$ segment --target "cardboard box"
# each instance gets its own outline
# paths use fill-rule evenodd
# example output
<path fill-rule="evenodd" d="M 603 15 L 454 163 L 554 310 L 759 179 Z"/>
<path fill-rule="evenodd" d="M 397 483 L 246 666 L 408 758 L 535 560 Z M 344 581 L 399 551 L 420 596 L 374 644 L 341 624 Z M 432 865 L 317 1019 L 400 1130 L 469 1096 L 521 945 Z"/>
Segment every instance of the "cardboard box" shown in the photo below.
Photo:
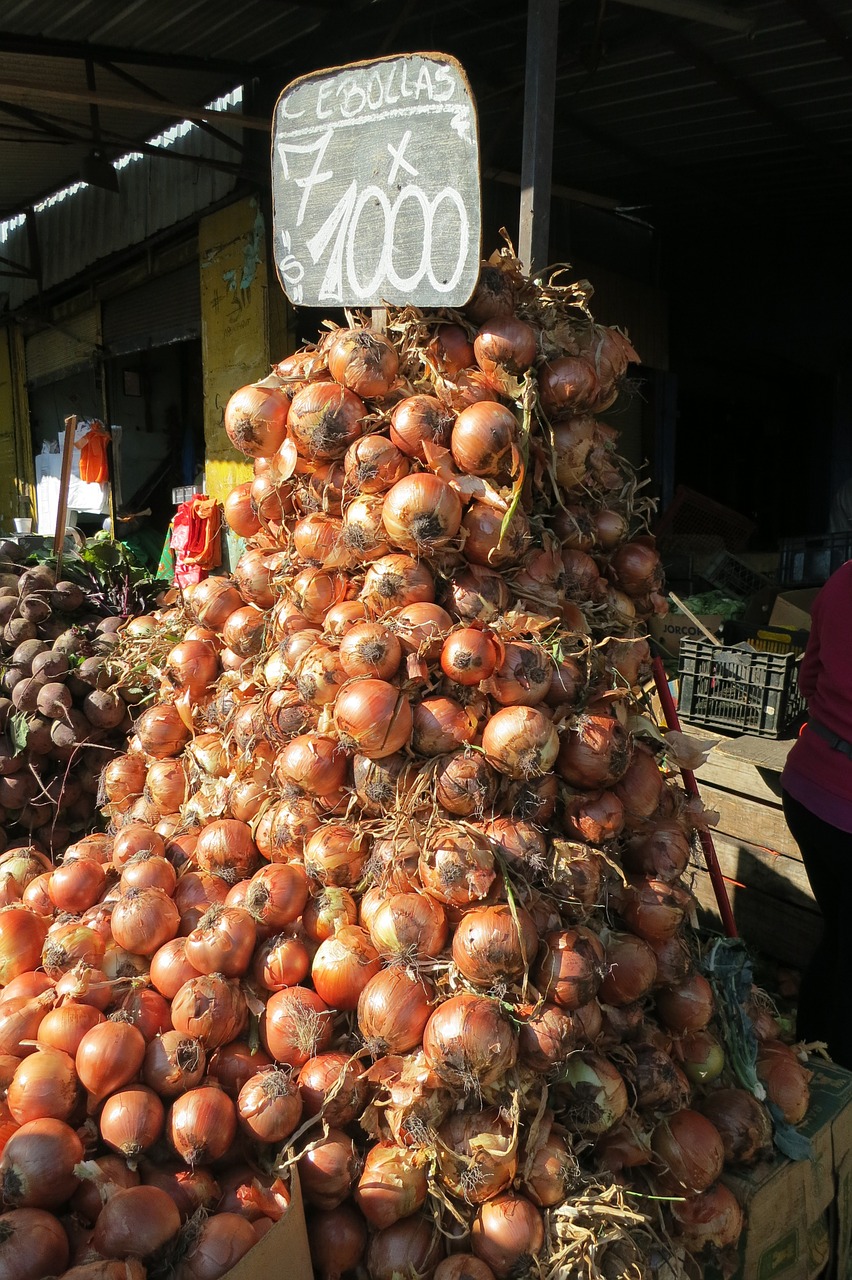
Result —
<path fill-rule="evenodd" d="M 737 1197 L 746 1214 L 746 1226 L 739 1246 L 740 1266 L 732 1280 L 815 1280 L 819 1277 L 845 1278 L 852 1256 L 852 1073 L 836 1065 L 812 1061 L 811 1106 L 801 1131 L 812 1140 L 813 1160 L 793 1162 L 782 1157 L 738 1173 L 726 1172 L 723 1179 Z M 706 1280 L 718 1280 L 718 1274 L 709 1266 L 705 1272 Z"/>
<path fill-rule="evenodd" d="M 811 630 L 811 608 L 820 588 L 814 587 L 780 593 L 776 598 L 769 617 L 769 625 L 779 625 L 799 629 Z"/>
<path fill-rule="evenodd" d="M 666 651 L 674 656 L 678 654 L 681 640 L 686 639 L 702 641 L 708 639 L 701 631 L 685 614 L 671 612 L 661 617 L 654 614 L 649 621 L 650 634 Z M 715 635 L 721 626 L 723 619 L 721 615 L 700 615 L 696 615 L 711 634 Z"/>
<path fill-rule="evenodd" d="M 292 1198 L 288 1212 L 223 1278 L 223 1280 L 314 1280 L 308 1241 L 303 1204 L 297 1171 L 292 1169 Z"/>

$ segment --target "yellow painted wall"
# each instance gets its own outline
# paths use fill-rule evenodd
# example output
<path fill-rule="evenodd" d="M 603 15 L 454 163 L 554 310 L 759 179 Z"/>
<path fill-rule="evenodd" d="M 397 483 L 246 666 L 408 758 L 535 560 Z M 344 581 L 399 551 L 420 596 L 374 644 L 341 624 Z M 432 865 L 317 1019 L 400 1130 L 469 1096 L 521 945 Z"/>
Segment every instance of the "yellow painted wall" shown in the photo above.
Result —
<path fill-rule="evenodd" d="M 22 338 L 17 326 L 4 326 L 0 331 L 0 528 L 8 533 L 13 530 L 13 519 L 21 514 L 35 517 L 35 478 L 24 367 Z"/>
<path fill-rule="evenodd" d="M 202 219 L 199 230 L 206 463 L 205 483 L 207 493 L 222 500 L 233 486 L 252 476 L 251 464 L 231 447 L 223 426 L 224 408 L 232 393 L 241 386 L 265 376 L 273 363 L 292 349 L 289 307 L 282 311 L 283 294 L 267 256 L 267 240 L 264 216 L 255 198 L 247 198 Z"/>

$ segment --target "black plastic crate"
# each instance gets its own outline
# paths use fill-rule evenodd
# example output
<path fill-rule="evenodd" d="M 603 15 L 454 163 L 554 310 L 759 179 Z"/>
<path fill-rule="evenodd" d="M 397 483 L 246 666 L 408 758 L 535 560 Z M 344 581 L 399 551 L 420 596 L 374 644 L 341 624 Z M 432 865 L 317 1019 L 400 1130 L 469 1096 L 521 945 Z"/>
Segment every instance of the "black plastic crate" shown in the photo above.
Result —
<path fill-rule="evenodd" d="M 724 622 L 721 632 L 723 641 L 726 645 L 731 646 L 746 642 L 759 651 L 783 654 L 791 653 L 796 657 L 801 656 L 805 651 L 810 633 L 806 630 L 776 625 L 747 625 L 741 621 L 733 620 Z"/>
<path fill-rule="evenodd" d="M 852 558 L 852 531 L 841 533 L 793 537 L 781 540 L 778 579 L 781 585 L 787 587 L 822 586 L 843 563 Z"/>
<path fill-rule="evenodd" d="M 769 580 L 753 570 L 741 560 L 725 551 L 721 551 L 701 565 L 700 572 L 702 577 L 718 590 L 733 598 L 746 599 L 757 594 L 770 585 Z"/>
<path fill-rule="evenodd" d="M 773 738 L 781 737 L 803 714 L 805 706 L 797 684 L 798 658 L 791 652 L 784 653 L 758 652 L 732 647 L 715 646 L 707 642 L 682 640 L 679 654 L 679 713 L 684 719 L 703 726 Z"/>

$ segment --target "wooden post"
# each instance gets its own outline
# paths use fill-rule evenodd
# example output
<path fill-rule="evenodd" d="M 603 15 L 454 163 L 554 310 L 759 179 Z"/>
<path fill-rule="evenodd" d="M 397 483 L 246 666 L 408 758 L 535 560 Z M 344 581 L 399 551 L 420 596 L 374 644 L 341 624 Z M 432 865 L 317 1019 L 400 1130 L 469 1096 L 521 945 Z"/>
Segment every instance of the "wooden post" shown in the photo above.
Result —
<path fill-rule="evenodd" d="M 63 550 L 67 518 L 68 498 L 77 424 L 77 415 L 72 415 L 64 420 L 65 436 L 60 478 L 59 495 L 53 549 L 54 554 L 57 559 L 57 580 L 61 574 Z"/>
<path fill-rule="evenodd" d="M 545 267 L 549 260 L 549 237 L 558 27 L 559 0 L 528 0 L 527 34 L 520 213 L 519 258 L 530 274 Z"/>

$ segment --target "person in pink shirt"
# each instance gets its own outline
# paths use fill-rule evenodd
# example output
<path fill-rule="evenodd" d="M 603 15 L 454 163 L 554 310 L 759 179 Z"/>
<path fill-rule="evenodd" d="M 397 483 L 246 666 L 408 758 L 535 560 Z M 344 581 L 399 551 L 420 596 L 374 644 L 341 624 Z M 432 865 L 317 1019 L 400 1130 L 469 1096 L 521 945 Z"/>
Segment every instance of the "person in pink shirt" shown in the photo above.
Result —
<path fill-rule="evenodd" d="M 797 1033 L 804 1041 L 825 1041 L 833 1059 L 848 1069 L 852 1069 L 852 1017 L 847 1010 L 852 973 L 852 690 L 852 561 L 846 563 L 827 581 L 814 602 L 810 638 L 799 670 L 799 686 L 808 706 L 808 721 L 789 755 L 781 778 L 784 813 L 791 833 L 798 844 L 813 893 L 823 917 L 823 937 L 802 979 L 797 1020 Z"/>

